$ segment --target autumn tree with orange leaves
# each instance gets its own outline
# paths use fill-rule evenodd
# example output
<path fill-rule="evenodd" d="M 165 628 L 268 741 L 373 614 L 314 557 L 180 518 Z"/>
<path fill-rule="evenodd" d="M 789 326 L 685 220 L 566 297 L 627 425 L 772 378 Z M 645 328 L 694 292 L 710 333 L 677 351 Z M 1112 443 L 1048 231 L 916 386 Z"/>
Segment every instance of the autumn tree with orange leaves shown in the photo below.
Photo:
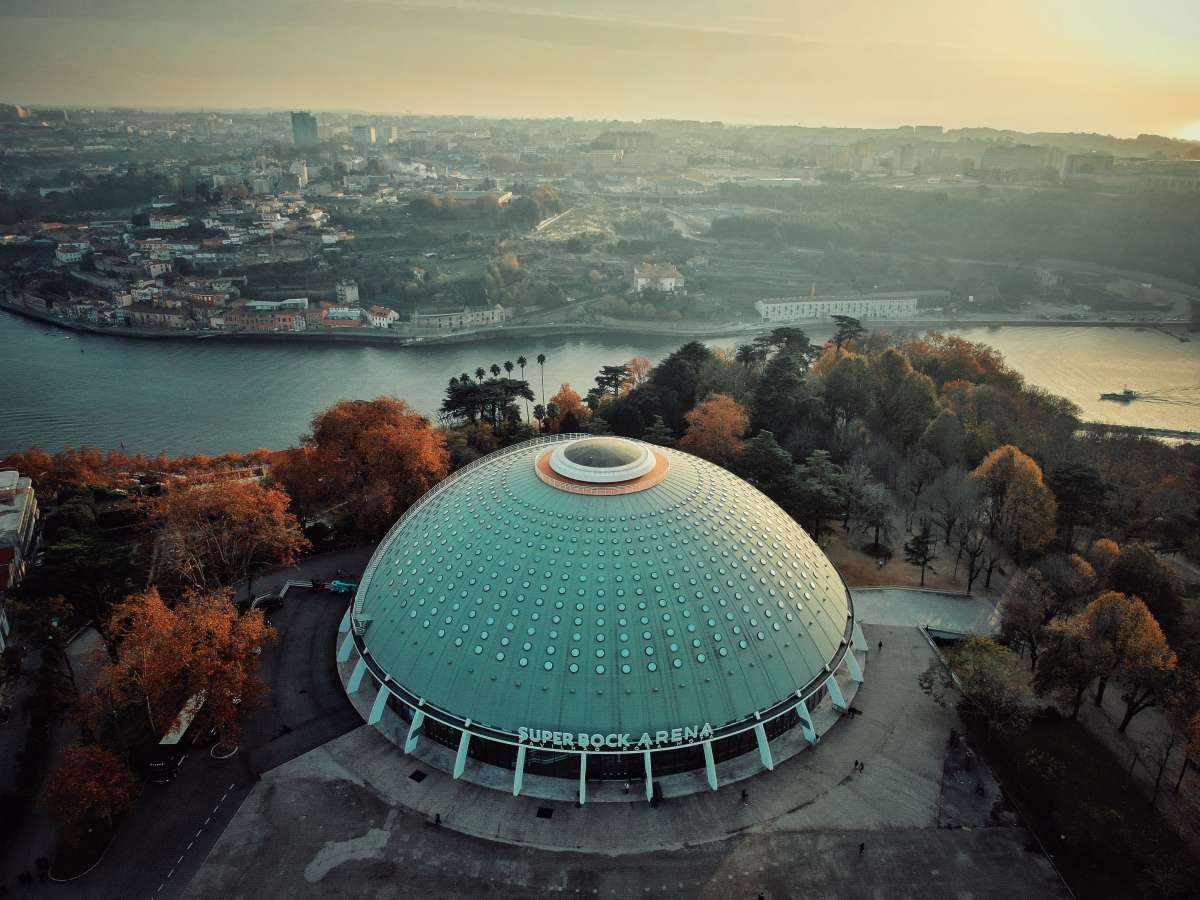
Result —
<path fill-rule="evenodd" d="M 714 393 L 701 402 L 685 416 L 687 430 L 679 442 L 679 449 L 696 455 L 722 466 L 728 467 L 744 446 L 743 436 L 748 428 L 750 419 L 745 409 L 732 397 L 726 394 Z"/>
<path fill-rule="evenodd" d="M 71 745 L 63 751 L 58 767 L 42 793 L 41 803 L 63 831 L 68 842 L 78 841 L 87 826 L 102 823 L 110 826 L 131 808 L 138 794 L 138 781 L 128 766 L 114 754 L 97 745 Z"/>
<path fill-rule="evenodd" d="M 217 729 L 223 745 L 234 746 L 247 716 L 259 703 L 266 688 L 255 673 L 258 658 L 255 651 L 276 636 L 274 630 L 266 624 L 261 610 L 251 610 L 240 616 L 227 592 L 189 595 L 170 608 L 155 588 L 133 594 L 117 605 L 104 629 L 106 639 L 114 649 L 114 659 L 101 669 L 95 688 L 83 699 L 83 715 L 93 730 L 119 746 L 133 746 L 145 740 L 161 738 L 190 697 L 203 694 L 205 700 L 195 727 Z"/>
<path fill-rule="evenodd" d="M 557 412 L 553 418 L 549 420 L 549 431 L 557 433 L 581 430 L 591 417 L 591 412 L 581 396 L 570 384 L 562 383 L 559 391 L 550 398 L 550 403 L 556 408 Z"/>
<path fill-rule="evenodd" d="M 1120 679 L 1127 689 L 1122 698 L 1127 704 L 1126 715 L 1119 729 L 1123 732 L 1134 714 L 1155 703 L 1168 685 L 1168 681 L 1177 666 L 1177 660 L 1167 643 L 1161 628 L 1144 602 L 1139 598 L 1108 590 L 1090 603 L 1081 615 L 1096 648 L 1100 662 L 1095 704 L 1101 705 L 1108 682 L 1114 678 Z"/>
<path fill-rule="evenodd" d="M 1054 496 L 1046 486 L 1041 468 L 1033 459 L 1013 445 L 1004 445 L 990 452 L 972 473 L 972 477 L 980 486 L 984 501 L 984 508 L 990 537 L 1019 563 L 1044 549 L 1055 536 L 1057 507 Z"/>
<path fill-rule="evenodd" d="M 165 568 L 184 587 L 200 591 L 211 591 L 248 577 L 252 566 L 268 564 L 287 565 L 293 563 L 297 554 L 308 547 L 295 516 L 289 511 L 290 497 L 278 487 L 265 487 L 254 481 L 237 480 L 201 485 L 167 494 L 156 504 L 155 515 L 160 527 L 160 549 Z"/>
<path fill-rule="evenodd" d="M 449 457 L 443 436 L 434 429 L 429 419 L 413 410 L 407 403 L 392 397 L 380 397 L 373 400 L 342 400 L 313 417 L 311 432 L 302 439 L 302 450 L 291 454 L 273 470 L 305 515 L 332 514 L 338 521 L 365 534 L 382 534 L 407 508 L 449 473 Z"/>

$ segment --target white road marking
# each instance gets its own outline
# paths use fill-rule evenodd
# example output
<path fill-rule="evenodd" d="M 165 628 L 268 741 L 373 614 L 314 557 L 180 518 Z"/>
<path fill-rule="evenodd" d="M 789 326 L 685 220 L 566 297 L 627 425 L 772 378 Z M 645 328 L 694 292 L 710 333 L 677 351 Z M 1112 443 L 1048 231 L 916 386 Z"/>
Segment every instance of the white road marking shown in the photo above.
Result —
<path fill-rule="evenodd" d="M 175 870 L 174 866 L 168 873 L 167 877 L 168 881 L 172 876 Z"/>
<path fill-rule="evenodd" d="M 194 844 L 194 840 L 188 844 L 186 850 L 190 851 L 190 850 Z"/>

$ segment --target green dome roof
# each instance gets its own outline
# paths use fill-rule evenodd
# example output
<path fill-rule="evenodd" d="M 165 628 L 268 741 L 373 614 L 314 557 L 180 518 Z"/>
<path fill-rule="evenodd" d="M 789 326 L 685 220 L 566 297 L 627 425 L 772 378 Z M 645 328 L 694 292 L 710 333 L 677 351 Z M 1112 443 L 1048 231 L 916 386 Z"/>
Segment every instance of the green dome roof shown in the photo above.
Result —
<path fill-rule="evenodd" d="M 560 490 L 537 475 L 534 462 L 557 446 L 541 439 L 491 454 L 445 480 L 402 518 L 376 549 L 354 602 L 354 623 L 373 670 L 401 695 L 484 729 L 513 735 L 521 726 L 591 732 L 645 732 L 710 723 L 714 729 L 746 720 L 822 683 L 848 647 L 852 621 L 849 595 L 838 574 L 809 536 L 771 500 L 728 471 L 680 451 L 650 448 L 670 464 L 666 477 L 637 492 L 615 493 L 612 485 L 594 485 L 595 493 Z M 630 442 L 638 454 L 651 445 Z"/>

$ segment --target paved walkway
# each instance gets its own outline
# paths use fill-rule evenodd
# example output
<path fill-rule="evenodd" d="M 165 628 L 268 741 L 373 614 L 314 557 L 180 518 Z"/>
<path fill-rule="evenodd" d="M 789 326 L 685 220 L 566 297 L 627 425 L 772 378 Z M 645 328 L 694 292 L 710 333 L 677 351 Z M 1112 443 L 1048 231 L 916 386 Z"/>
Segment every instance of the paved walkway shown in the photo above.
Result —
<path fill-rule="evenodd" d="M 752 802 L 742 805 L 739 788 L 665 800 L 656 809 L 643 802 L 574 804 L 519 798 L 450 778 L 404 756 L 374 728 L 362 727 L 266 774 L 247 799 L 183 895 L 191 898 L 273 896 L 367 896 L 526 897 L 577 893 L 610 896 L 738 896 L 794 896 L 802 883 L 805 896 L 1038 897 L 1060 897 L 1057 881 L 1043 858 L 1025 851 L 1025 832 L 1012 826 L 955 831 L 938 827 L 946 738 L 957 717 L 922 693 L 915 682 L 933 656 L 922 636 L 913 628 L 868 628 L 873 645 L 883 639 L 857 701 L 865 715 L 839 724 L 816 747 L 745 783 Z M 852 771 L 855 758 L 865 761 L 862 774 Z M 537 816 L 539 808 L 553 810 L 549 819 Z M 442 828 L 432 826 L 434 814 L 442 816 Z M 868 845 L 860 862 L 858 843 Z"/>
<path fill-rule="evenodd" d="M 958 632 L 989 634 L 999 632 L 999 612 L 992 600 L 986 597 L 906 588 L 851 588 L 856 616 L 864 624 L 913 627 L 924 626 Z"/>

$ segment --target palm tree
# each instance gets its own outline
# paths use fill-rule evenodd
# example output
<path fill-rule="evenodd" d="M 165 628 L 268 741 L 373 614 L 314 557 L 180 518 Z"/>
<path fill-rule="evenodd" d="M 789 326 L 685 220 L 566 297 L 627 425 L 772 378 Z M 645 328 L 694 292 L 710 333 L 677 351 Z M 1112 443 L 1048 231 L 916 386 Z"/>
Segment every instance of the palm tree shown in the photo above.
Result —
<path fill-rule="evenodd" d="M 469 383 L 471 379 L 467 372 L 463 372 L 459 377 L 460 383 Z"/>
<path fill-rule="evenodd" d="M 544 426 L 543 421 L 546 417 L 546 408 L 540 403 L 535 405 L 533 411 L 533 416 L 539 425 L 539 431 L 544 430 Z"/>
<path fill-rule="evenodd" d="M 507 360 L 503 363 L 503 367 L 506 373 L 506 375 L 510 376 L 514 368 L 513 361 Z"/>
<path fill-rule="evenodd" d="M 541 398 L 544 405 L 545 402 L 544 375 L 544 365 L 546 361 L 546 355 L 543 353 L 539 353 L 536 360 L 541 370 Z"/>
<path fill-rule="evenodd" d="M 527 358 L 521 354 L 517 359 L 517 365 L 520 369 L 521 373 L 521 379 L 524 380 L 525 368 L 528 362 Z M 525 401 L 526 415 L 526 419 L 528 422 L 529 414 L 529 407 L 528 400 Z"/>
<path fill-rule="evenodd" d="M 482 367 L 478 367 L 475 371 L 475 375 L 478 380 L 481 384 L 486 373 Z"/>
<path fill-rule="evenodd" d="M 500 373 L 501 369 L 499 365 L 493 363 L 490 368 L 493 377 L 498 377 Z"/>

